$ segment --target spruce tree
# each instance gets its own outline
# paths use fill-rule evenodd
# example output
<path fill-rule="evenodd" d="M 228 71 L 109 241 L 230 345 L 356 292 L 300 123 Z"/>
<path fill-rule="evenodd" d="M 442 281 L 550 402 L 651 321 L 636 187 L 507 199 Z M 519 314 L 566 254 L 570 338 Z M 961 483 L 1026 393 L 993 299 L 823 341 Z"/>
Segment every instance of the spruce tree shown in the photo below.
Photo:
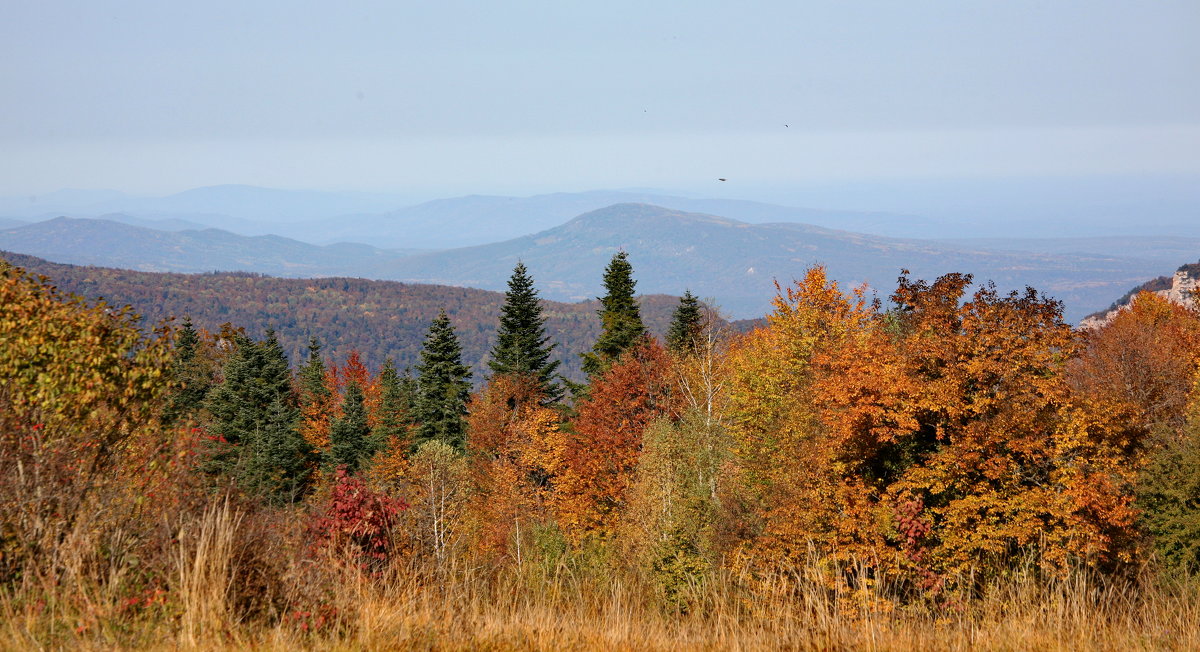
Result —
<path fill-rule="evenodd" d="M 331 428 L 330 439 L 331 444 L 328 463 L 332 470 L 344 465 L 351 474 L 358 470 L 364 460 L 374 454 L 375 448 L 367 418 L 363 391 L 357 382 L 350 382 L 346 389 L 342 406 L 343 416 L 336 420 Z"/>
<path fill-rule="evenodd" d="M 557 368 L 561 361 L 551 359 L 551 352 L 554 347 L 546 333 L 545 320 L 536 290 L 525 266 L 519 261 L 509 281 L 504 303 L 502 307 L 496 343 L 493 347 L 488 365 L 494 374 L 521 375 L 536 377 L 547 404 L 560 402 L 564 390 L 555 382 Z"/>
<path fill-rule="evenodd" d="M 246 488 L 274 500 L 287 498 L 303 487 L 307 479 L 308 445 L 296 430 L 299 411 L 291 386 L 290 370 L 285 355 L 273 331 L 268 331 L 266 341 L 254 342 L 242 335 L 234 335 L 235 350 L 224 366 L 224 382 L 208 394 L 207 406 L 213 418 L 212 430 L 221 440 L 208 461 L 210 470 L 233 474 Z"/>
<path fill-rule="evenodd" d="M 407 438 L 409 428 L 413 422 L 413 412 L 416 400 L 416 393 L 415 381 L 407 371 L 402 375 L 398 373 L 391 358 L 387 358 L 380 374 L 380 392 L 379 415 L 376 426 L 372 434 L 375 449 L 383 448 L 392 438 Z"/>
<path fill-rule="evenodd" d="M 673 318 L 667 333 L 667 345 L 673 351 L 680 353 L 689 353 L 695 351 L 698 337 L 704 329 L 704 319 L 698 299 L 687 289 L 673 315 Z"/>
<path fill-rule="evenodd" d="M 421 362 L 418 366 L 416 415 L 419 425 L 414 447 L 427 441 L 436 440 L 460 450 L 464 449 L 466 424 L 464 419 L 470 388 L 470 370 L 461 361 L 461 347 L 444 309 L 432 323 L 420 353 Z"/>
<path fill-rule="evenodd" d="M 602 332 L 592 351 L 583 355 L 583 370 L 592 376 L 602 373 L 624 352 L 635 344 L 646 332 L 634 293 L 636 282 L 632 277 L 632 268 L 628 261 L 626 251 L 615 254 L 605 271 L 603 279 L 606 295 L 600 298 L 601 308 L 598 312 L 602 325 Z"/>
<path fill-rule="evenodd" d="M 199 357 L 200 339 L 190 319 L 186 318 L 175 339 L 171 373 L 178 387 L 172 392 L 164 417 L 168 423 L 195 415 L 203 406 L 208 393 L 212 387 L 212 381 L 209 369 Z"/>
<path fill-rule="evenodd" d="M 308 359 L 301 367 L 299 371 L 300 399 L 303 406 L 318 403 L 329 397 L 331 393 L 326 383 L 326 370 L 321 353 L 322 346 L 316 337 L 311 337 L 308 347 Z"/>
<path fill-rule="evenodd" d="M 246 447 L 250 449 L 250 454 L 243 457 L 237 473 L 238 478 L 243 487 L 275 504 L 294 503 L 303 495 L 310 481 L 310 465 L 313 455 L 310 445 L 296 432 L 297 408 L 286 396 L 278 396 L 269 405 L 251 443 Z"/>

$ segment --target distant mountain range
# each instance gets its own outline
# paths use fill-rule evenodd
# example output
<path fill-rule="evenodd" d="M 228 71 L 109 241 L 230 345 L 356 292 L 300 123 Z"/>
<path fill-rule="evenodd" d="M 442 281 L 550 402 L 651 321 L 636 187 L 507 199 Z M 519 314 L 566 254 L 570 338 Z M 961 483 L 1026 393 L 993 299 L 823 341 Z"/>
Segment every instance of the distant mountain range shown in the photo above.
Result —
<path fill-rule="evenodd" d="M 279 235 L 315 244 L 358 242 L 385 248 L 418 249 L 442 249 L 490 243 L 510 239 L 558 226 L 577 215 L 618 203 L 647 203 L 685 211 L 722 215 L 750 223 L 794 222 L 894 236 L 930 235 L 945 231 L 939 223 L 919 217 L 884 213 L 805 209 L 738 200 L 689 198 L 662 192 L 609 190 L 573 193 L 555 193 L 524 197 L 476 195 L 439 199 L 405 207 L 399 195 L 276 190 L 246 186 L 213 186 L 162 197 L 134 197 L 108 192 L 65 191 L 35 198 L 0 198 L 0 216 L 32 221 L 62 216 L 104 219 L 161 230 L 217 228 L 243 235 Z"/>
<path fill-rule="evenodd" d="M 111 221 L 61 218 L 0 230 L 0 248 L 40 256 L 59 262 L 112 266 L 149 271 L 249 271 L 289 277 L 346 276 L 454 285 L 501 290 L 518 259 L 529 266 L 545 298 L 571 302 L 597 296 L 601 291 L 601 271 L 616 250 L 629 251 L 641 292 L 679 294 L 685 289 L 712 300 L 735 318 L 755 318 L 767 312 L 776 280 L 786 284 L 815 262 L 827 265 L 832 276 L 847 285 L 866 281 L 885 296 L 903 268 L 925 279 L 953 271 L 974 273 L 978 281 L 993 280 L 1003 289 L 1019 289 L 1028 284 L 1066 302 L 1068 319 L 1076 320 L 1107 305 L 1126 288 L 1152 277 L 1165 266 L 1150 245 L 1139 249 L 1125 239 L 1125 248 L 1139 255 L 1120 257 L 1100 252 L 1121 242 L 1095 243 L 1093 238 L 1055 244 L 1062 252 L 1019 251 L 1020 241 L 986 241 L 996 247 L 972 246 L 972 241 L 938 242 L 883 237 L 794 223 L 751 224 L 725 217 L 627 202 L 592 211 L 537 233 L 490 244 L 423 253 L 358 244 L 314 245 L 278 236 L 245 236 L 215 229 L 164 231 Z M 391 232 L 382 226 L 373 242 L 387 242 Z M 1190 244 L 1180 239 L 1177 247 L 1186 249 Z"/>
<path fill-rule="evenodd" d="M 21 197 L 0 197 L 0 215 L 26 219 L 59 216 L 96 217 L 109 213 L 122 213 L 140 217 L 202 215 L 212 215 L 274 223 L 312 220 L 353 213 L 388 211 L 412 203 L 411 197 L 395 193 L 334 192 L 301 190 L 282 190 L 243 185 L 219 185 L 192 189 L 160 197 L 135 196 L 115 191 L 66 190 L 40 195 Z"/>
<path fill-rule="evenodd" d="M 363 277 L 377 259 L 401 257 L 406 252 L 389 252 L 362 244 L 341 244 L 317 246 L 278 236 L 243 236 L 216 229 L 169 231 L 156 230 L 108 220 L 61 218 L 0 230 L 0 249 L 29 254 L 64 263 L 118 267 L 137 270 L 162 272 L 249 271 L 289 277 L 346 275 Z"/>
<path fill-rule="evenodd" d="M 1112 300 L 1133 279 L 1145 279 L 1158 267 L 1151 261 L 1092 254 L 1058 254 L 961 248 L 927 241 L 881 237 L 799 224 L 749 224 L 722 217 L 677 211 L 641 204 L 619 204 L 582 215 L 561 226 L 506 242 L 419 255 L 383 262 L 374 276 L 416 282 L 446 283 L 499 290 L 518 259 L 526 263 L 548 297 L 567 301 L 596 295 L 600 290 L 597 272 L 618 249 L 629 252 L 640 291 L 680 293 L 685 288 L 716 303 L 737 318 L 764 315 L 774 294 L 774 280 L 786 284 L 802 275 L 807 267 L 820 262 L 846 286 L 866 282 L 886 297 L 902 269 L 911 269 L 913 276 L 930 279 L 947 272 L 970 272 L 981 282 L 991 280 L 1004 290 L 1030 285 L 1066 302 L 1068 318 L 1077 319 Z"/>
<path fill-rule="evenodd" d="M 378 215 L 358 214 L 301 225 L 288 234 L 299 239 L 320 242 L 344 241 L 373 243 L 379 246 L 442 249 L 491 243 L 515 238 L 556 227 L 581 214 L 621 203 L 642 203 L 683 211 L 720 215 L 749 223 L 784 222 L 804 223 L 856 231 L 889 234 L 911 233 L 916 230 L 929 231 L 933 222 L 918 217 L 876 213 L 804 209 L 735 200 L 690 198 L 647 192 L 595 191 L 579 193 L 560 193 L 523 197 L 489 196 L 479 195 L 437 200 Z"/>

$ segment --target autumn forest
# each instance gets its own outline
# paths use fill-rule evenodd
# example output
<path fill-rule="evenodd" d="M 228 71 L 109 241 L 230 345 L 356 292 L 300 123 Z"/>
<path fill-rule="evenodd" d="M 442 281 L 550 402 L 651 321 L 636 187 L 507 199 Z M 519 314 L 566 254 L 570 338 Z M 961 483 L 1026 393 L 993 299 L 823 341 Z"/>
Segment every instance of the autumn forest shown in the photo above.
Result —
<path fill-rule="evenodd" d="M 661 339 L 647 329 L 636 294 L 636 261 L 619 252 L 603 271 L 604 287 L 586 350 L 568 351 L 550 334 L 535 280 L 521 264 L 514 269 L 484 358 L 464 361 L 462 337 L 444 310 L 428 324 L 421 348 L 402 362 L 370 360 L 344 342 L 311 338 L 299 356 L 272 331 L 252 332 L 236 322 L 208 329 L 183 318 L 151 324 L 126 310 L 60 292 L 51 280 L 0 261 L 0 643 L 5 648 L 150 647 L 421 649 L 1031 649 L 1196 648 L 1200 634 L 1200 312 L 1144 291 L 1103 327 L 1076 330 L 1063 320 L 1062 304 L 1032 288 L 1010 293 L 963 273 L 920 280 L 901 270 L 894 288 L 842 287 L 817 266 L 779 289 L 763 325 L 742 333 L 685 290 Z"/>

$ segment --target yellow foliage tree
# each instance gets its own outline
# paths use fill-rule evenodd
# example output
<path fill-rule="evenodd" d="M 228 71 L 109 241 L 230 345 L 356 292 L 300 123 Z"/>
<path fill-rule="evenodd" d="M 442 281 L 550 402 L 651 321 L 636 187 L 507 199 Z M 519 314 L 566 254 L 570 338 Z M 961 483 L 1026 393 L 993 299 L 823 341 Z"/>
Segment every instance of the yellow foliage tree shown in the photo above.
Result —
<path fill-rule="evenodd" d="M 736 564 L 752 563 L 777 568 L 801 564 L 814 544 L 832 560 L 874 553 L 873 529 L 862 524 L 870 519 L 869 488 L 844 468 L 845 457 L 822 422 L 821 402 L 825 400 L 818 383 L 818 356 L 870 331 L 873 311 L 863 288 L 856 289 L 848 298 L 820 266 L 814 266 L 793 287 L 781 288 L 766 327 L 752 332 L 733 346 L 730 356 L 729 423 L 735 463 L 727 477 L 726 502 L 747 502 L 742 544 L 734 550 Z"/>
<path fill-rule="evenodd" d="M 165 336 L 147 340 L 138 329 L 135 315 L 127 308 L 114 310 L 103 304 L 89 306 L 81 298 L 60 294 L 45 278 L 33 277 L 0 260 L 0 567 L 10 573 L 35 560 L 52 567 L 57 543 L 72 530 L 100 487 L 115 480 L 114 469 L 132 448 L 145 448 L 139 437 L 156 437 L 159 442 L 157 413 L 170 387 L 167 375 L 170 353 Z"/>

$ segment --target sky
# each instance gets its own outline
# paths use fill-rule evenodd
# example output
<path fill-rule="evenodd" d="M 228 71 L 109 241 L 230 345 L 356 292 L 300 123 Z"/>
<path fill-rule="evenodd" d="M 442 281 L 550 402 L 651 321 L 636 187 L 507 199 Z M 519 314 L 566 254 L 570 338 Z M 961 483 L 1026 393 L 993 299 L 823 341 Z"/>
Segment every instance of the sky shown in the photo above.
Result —
<path fill-rule="evenodd" d="M 489 193 L 513 194 L 626 187 L 674 188 L 702 193 L 874 180 L 896 183 L 957 179 L 1135 176 L 1200 177 L 1200 2 L 1021 1 L 589 2 L 224 2 L 4 0 L 0 10 L 0 195 L 26 195 L 77 187 L 162 195 L 198 186 L 233 183 L 297 189 L 360 190 L 438 194 Z"/>

